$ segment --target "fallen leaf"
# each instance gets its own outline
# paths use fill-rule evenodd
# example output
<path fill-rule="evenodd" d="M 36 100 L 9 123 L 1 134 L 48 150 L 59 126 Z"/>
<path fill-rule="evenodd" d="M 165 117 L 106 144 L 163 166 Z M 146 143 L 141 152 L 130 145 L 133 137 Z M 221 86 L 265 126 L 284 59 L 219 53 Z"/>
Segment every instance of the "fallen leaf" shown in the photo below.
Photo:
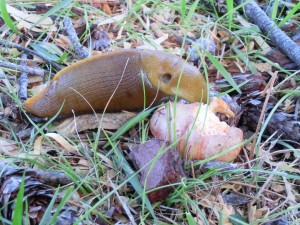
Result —
<path fill-rule="evenodd" d="M 93 23 L 98 24 L 98 26 L 107 25 L 105 24 L 110 24 L 123 21 L 127 16 L 127 13 L 122 13 L 124 14 L 117 15 L 112 17 L 108 19 L 103 20 L 103 19 L 95 21 L 95 22 Z"/>
<path fill-rule="evenodd" d="M 19 154 L 18 147 L 16 143 L 12 141 L 8 140 L 0 140 L 0 154 L 2 155 L 11 156 L 15 156 Z"/>
<path fill-rule="evenodd" d="M 155 39 L 151 36 L 147 36 L 147 40 L 150 40 L 146 42 L 144 40 L 144 44 L 137 47 L 137 49 L 142 49 L 157 50 L 161 50 L 162 52 L 163 48 L 162 45 L 161 47 L 162 42 L 166 41 L 168 38 L 168 34 L 164 34 L 162 37 Z"/>
<path fill-rule="evenodd" d="M 271 189 L 277 193 L 281 193 L 285 191 L 285 186 L 281 184 L 272 183 L 271 185 Z"/>
<path fill-rule="evenodd" d="M 253 66 L 260 72 L 272 72 L 272 65 L 268 63 L 252 63 Z"/>
<path fill-rule="evenodd" d="M 175 148 L 169 148 L 167 143 L 156 139 L 152 139 L 142 144 L 137 147 L 132 147 L 130 157 L 133 162 L 141 173 L 140 181 L 143 186 L 147 189 L 145 190 L 158 189 L 147 194 L 148 198 L 152 203 L 163 200 L 176 188 L 169 185 L 178 182 L 185 176 L 182 168 L 180 156 L 179 155 Z M 161 187 L 167 185 L 169 187 Z"/>
<path fill-rule="evenodd" d="M 127 121 L 135 116 L 133 113 L 125 112 L 121 112 L 119 113 L 115 113 L 95 114 L 91 114 L 79 115 L 75 117 L 76 118 L 71 117 L 59 122 L 55 122 L 52 130 L 55 130 L 67 135 L 91 129 L 95 129 L 99 127 L 99 123 L 101 122 L 101 128 L 109 130 L 115 130 L 119 128 Z"/>
<path fill-rule="evenodd" d="M 272 48 L 267 44 L 266 39 L 262 38 L 262 36 L 258 35 L 254 35 L 252 36 L 258 45 L 260 46 L 261 52 L 264 55 L 268 53 L 268 52 L 272 50 Z M 250 23 L 244 19 L 240 16 L 237 16 L 238 20 L 241 24 L 242 25 L 247 28 L 251 28 L 252 27 L 253 29 L 253 24 Z"/>
<path fill-rule="evenodd" d="M 263 206 L 265 207 L 257 209 L 255 211 L 254 217 L 255 215 L 255 220 L 262 219 L 260 218 L 265 218 L 269 215 L 270 211 L 270 207 L 269 209 L 267 206 Z"/>
<path fill-rule="evenodd" d="M 31 30 L 35 32 L 43 32 L 46 30 L 52 31 L 53 32 L 57 30 L 57 29 L 52 20 L 50 17 L 44 17 L 40 15 L 36 14 L 30 14 L 19 10 L 9 5 L 6 5 L 8 13 L 16 20 L 20 23 L 16 26 L 20 29 L 21 28 L 25 28 Z M 35 23 L 40 22 L 37 24 Z"/>
<path fill-rule="evenodd" d="M 44 135 L 53 139 L 60 144 L 67 153 L 78 154 L 76 147 L 71 145 L 66 139 L 59 134 L 53 133 L 48 133 Z M 42 147 L 42 143 L 43 143 L 44 136 L 39 136 L 41 137 L 37 138 L 34 144 L 34 149 L 33 154 L 35 155 L 39 155 L 46 154 L 46 153 Z"/>

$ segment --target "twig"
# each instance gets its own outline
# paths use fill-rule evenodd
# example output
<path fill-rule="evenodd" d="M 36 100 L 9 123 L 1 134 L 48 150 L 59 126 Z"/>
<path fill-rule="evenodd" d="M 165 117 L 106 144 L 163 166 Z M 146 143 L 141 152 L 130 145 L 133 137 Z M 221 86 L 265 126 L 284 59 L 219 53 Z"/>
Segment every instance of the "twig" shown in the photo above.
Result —
<path fill-rule="evenodd" d="M 233 184 L 239 185 L 255 189 L 257 189 L 257 186 L 255 185 L 244 183 L 236 181 L 228 181 L 228 183 Z M 269 193 L 277 196 L 283 199 L 287 199 L 287 197 L 276 192 L 266 189 L 264 189 L 263 192 Z"/>
<path fill-rule="evenodd" d="M 24 170 L 26 175 L 35 177 L 36 179 L 40 181 L 44 181 L 44 182 L 54 186 L 62 185 L 66 185 L 72 183 L 72 181 L 65 173 L 61 172 L 56 172 L 46 171 L 39 169 L 34 169 L 22 167 L 13 166 L 7 163 L 0 163 L 0 168 L 1 176 L 8 174 L 20 173 L 22 174 Z"/>
<path fill-rule="evenodd" d="M 231 163 L 229 163 L 218 161 L 208 161 L 210 162 L 206 162 L 200 165 L 200 167 L 198 168 L 201 173 L 205 173 L 209 171 L 210 169 L 214 169 L 219 171 L 222 172 L 226 171 L 235 170 L 239 169 L 239 165 Z"/>
<path fill-rule="evenodd" d="M 73 45 L 74 47 L 74 52 L 82 59 L 87 58 L 89 55 L 89 53 L 85 47 L 81 45 L 76 33 L 76 32 L 72 24 L 71 18 L 67 17 L 64 19 L 63 25 L 64 23 L 64 29 L 68 36 L 68 37 Z"/>
<path fill-rule="evenodd" d="M 256 194 L 254 199 L 251 200 L 248 204 L 248 209 L 252 209 L 253 207 L 253 205 L 261 195 L 272 180 L 275 174 L 276 173 L 271 173 L 267 179 L 264 183 L 259 189 L 259 190 Z M 254 222 L 254 218 L 252 217 L 250 213 L 248 215 L 248 220 L 250 223 Z M 275 171 L 277 171 L 279 166 L 279 163 L 278 165 L 275 169 Z"/>
<path fill-rule="evenodd" d="M 264 34 L 270 38 L 271 42 L 281 49 L 288 57 L 300 67 L 300 47 L 293 41 L 279 28 L 276 25 L 257 4 L 255 1 L 243 0 L 236 0 L 237 4 L 241 4 L 245 3 L 245 7 L 244 5 L 246 15 L 252 20 L 254 24 L 256 24 Z"/>
<path fill-rule="evenodd" d="M 294 120 L 298 120 L 299 109 L 300 99 L 299 97 L 298 97 L 295 104 L 295 105 Z"/>
<path fill-rule="evenodd" d="M 260 130 L 262 121 L 266 111 L 267 106 L 272 90 L 272 89 L 274 85 L 275 79 L 277 75 L 278 72 L 277 72 L 273 73 L 273 74 L 269 84 L 269 89 L 266 97 L 265 100 L 260 116 L 254 136 L 254 140 L 253 140 L 249 155 L 249 159 L 252 160 L 254 153 L 255 147 L 257 143 L 257 137 Z"/>
<path fill-rule="evenodd" d="M 53 68 L 58 69 L 56 70 L 61 70 L 63 67 L 54 62 L 50 59 L 35 51 L 29 49 L 18 44 L 13 43 L 8 41 L 2 40 L 0 40 L 0 44 L 6 47 L 11 48 L 15 48 L 19 50 L 23 51 L 28 54 L 35 55 L 42 59 L 53 66 Z"/>
<path fill-rule="evenodd" d="M 118 192 L 116 187 L 109 177 L 108 176 L 108 180 L 109 180 L 111 185 L 114 190 L 116 190 L 115 194 L 117 195 L 118 199 L 127 215 L 132 225 L 137 225 L 132 214 L 129 209 L 126 203 L 121 197 Z"/>
<path fill-rule="evenodd" d="M 45 71 L 41 69 L 37 68 L 34 68 L 22 65 L 17 65 L 9 62 L 5 62 L 0 60 L 0 67 L 2 67 L 16 70 L 21 72 L 25 72 L 29 74 L 35 74 L 33 75 L 43 76 L 45 75 Z"/>
<path fill-rule="evenodd" d="M 20 85 L 19 92 L 19 98 L 25 100 L 23 99 L 27 99 L 27 94 L 28 78 L 28 74 L 26 72 L 22 72 L 19 79 L 19 87 Z M 22 61 L 20 63 L 21 66 L 27 66 L 26 62 L 27 56 L 26 54 L 22 54 L 21 57 Z"/>

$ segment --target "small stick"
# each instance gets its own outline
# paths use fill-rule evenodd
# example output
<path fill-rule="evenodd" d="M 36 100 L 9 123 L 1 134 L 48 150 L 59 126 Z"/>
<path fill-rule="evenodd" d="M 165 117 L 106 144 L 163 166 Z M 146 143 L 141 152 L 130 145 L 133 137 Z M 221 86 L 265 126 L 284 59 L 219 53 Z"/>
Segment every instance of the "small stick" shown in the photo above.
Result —
<path fill-rule="evenodd" d="M 19 92 L 19 98 L 24 100 L 27 99 L 28 96 L 27 95 L 28 77 L 28 74 L 26 72 L 22 72 L 19 79 L 19 87 L 20 85 Z M 21 57 L 22 61 L 20 63 L 21 66 L 27 66 L 26 62 L 27 56 L 26 54 L 22 54 Z"/>
<path fill-rule="evenodd" d="M 0 67 L 2 67 L 16 70 L 21 72 L 25 72 L 29 74 L 32 74 L 40 76 L 44 76 L 47 71 L 41 70 L 43 69 L 29 67 L 27 66 L 21 65 L 17 65 L 13 63 L 1 61 L 0 59 Z"/>
<path fill-rule="evenodd" d="M 277 26 L 266 14 L 257 4 L 255 1 L 241 0 L 236 0 L 237 4 L 241 4 L 245 3 L 245 7 L 244 5 L 246 15 L 257 25 L 264 34 L 270 38 L 271 42 L 277 46 L 282 51 L 295 63 L 296 63 L 299 68 L 300 66 L 300 47 L 293 41 L 279 28 Z"/>
<path fill-rule="evenodd" d="M 116 190 L 115 193 L 117 195 L 118 199 L 127 215 L 132 225 L 137 225 L 137 223 L 135 221 L 133 216 L 128 207 L 126 203 L 121 197 L 118 192 L 116 187 L 109 177 L 108 176 L 108 180 L 109 180 L 111 185 L 114 190 Z"/>
<path fill-rule="evenodd" d="M 229 163 L 218 161 L 208 161 L 210 162 L 206 162 L 201 165 L 200 164 L 199 170 L 201 173 L 205 173 L 209 171 L 211 168 L 216 170 L 224 172 L 225 171 L 233 170 L 237 170 L 239 167 L 239 165 L 231 163 Z"/>
<path fill-rule="evenodd" d="M 295 104 L 294 121 L 295 119 L 297 122 L 298 118 L 299 110 L 300 98 L 298 97 Z"/>
<path fill-rule="evenodd" d="M 265 100 L 258 122 L 256 130 L 254 135 L 254 139 L 252 143 L 249 155 L 249 159 L 252 160 L 254 155 L 255 147 L 257 143 L 257 140 L 258 134 L 260 130 L 262 121 L 264 117 L 266 111 L 267 105 L 268 102 L 273 88 L 274 87 L 274 83 L 278 72 L 274 72 L 270 81 L 269 89 L 267 94 Z"/>
<path fill-rule="evenodd" d="M 236 181 L 227 181 L 228 183 L 233 184 L 239 185 L 255 189 L 257 189 L 257 186 L 255 185 L 244 183 Z M 277 196 L 283 199 L 287 199 L 287 197 L 278 193 L 267 189 L 263 189 L 263 192 L 269 193 Z M 291 200 L 288 200 L 291 202 L 295 204 L 296 204 L 295 201 Z"/>
<path fill-rule="evenodd" d="M 64 23 L 64 29 L 68 36 L 68 37 L 73 45 L 74 47 L 74 52 L 82 59 L 89 57 L 89 53 L 85 47 L 81 45 L 76 33 L 76 32 L 72 24 L 71 18 L 67 17 L 64 20 L 63 25 Z"/>
<path fill-rule="evenodd" d="M 10 173 L 10 174 L 14 173 L 18 173 L 22 175 L 23 171 L 25 171 L 25 175 L 32 176 L 36 179 L 40 181 L 44 181 L 44 182 L 54 186 L 65 185 L 71 184 L 72 180 L 64 173 L 63 172 L 47 171 L 39 169 L 35 169 L 23 167 L 19 167 L 11 165 L 7 163 L 0 162 L 0 170 L 1 174 L 0 177 L 1 179 L 1 176 L 5 175 L 6 171 Z"/>
<path fill-rule="evenodd" d="M 29 49 L 18 44 L 3 40 L 0 39 L 0 44 L 6 47 L 11 48 L 15 48 L 19 50 L 23 51 L 28 54 L 35 55 L 42 59 L 53 66 L 53 68 L 58 69 L 56 70 L 61 70 L 63 67 L 54 62 L 50 59 L 35 51 Z"/>

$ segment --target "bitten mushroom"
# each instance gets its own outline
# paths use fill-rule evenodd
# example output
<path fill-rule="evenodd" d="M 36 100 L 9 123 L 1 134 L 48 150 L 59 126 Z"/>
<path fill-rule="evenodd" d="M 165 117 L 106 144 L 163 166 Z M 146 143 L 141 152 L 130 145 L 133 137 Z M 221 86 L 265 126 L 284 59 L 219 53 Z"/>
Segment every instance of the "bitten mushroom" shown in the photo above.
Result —
<path fill-rule="evenodd" d="M 226 122 L 221 122 L 215 114 L 216 112 L 223 113 L 228 117 L 233 117 L 234 115 L 227 104 L 221 100 L 213 97 L 209 106 L 205 104 L 199 103 L 186 104 L 180 103 L 169 103 L 157 110 L 153 115 L 150 121 L 150 130 L 155 137 L 159 139 L 171 142 L 178 141 L 176 148 L 184 159 L 201 160 L 220 154 L 216 159 L 222 161 L 230 161 L 236 158 L 241 149 L 241 143 L 243 140 L 243 133 L 241 129 L 234 127 L 230 127 Z"/>

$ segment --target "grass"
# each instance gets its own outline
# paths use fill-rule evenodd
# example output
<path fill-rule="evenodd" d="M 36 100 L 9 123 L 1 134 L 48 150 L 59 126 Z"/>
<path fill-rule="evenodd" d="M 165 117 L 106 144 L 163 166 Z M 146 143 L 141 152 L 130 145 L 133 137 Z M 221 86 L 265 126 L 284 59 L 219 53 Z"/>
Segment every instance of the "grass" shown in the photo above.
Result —
<path fill-rule="evenodd" d="M 227 93 L 233 96 L 243 95 L 248 100 L 257 96 L 248 97 L 241 89 L 241 84 L 236 84 L 231 75 L 243 71 L 255 73 L 262 72 L 269 82 L 270 74 L 258 70 L 255 64 L 270 63 L 279 74 L 270 97 L 274 104 L 262 121 L 255 144 L 256 153 L 254 159 L 249 159 L 249 153 L 254 136 L 245 138 L 243 152 L 234 162 L 239 165 L 239 169 L 226 171 L 212 169 L 205 173 L 195 174 L 193 170 L 221 155 L 228 153 L 230 149 L 216 156 L 196 162 L 190 167 L 185 168 L 190 174 L 174 185 L 174 191 L 161 203 L 151 204 L 147 196 L 147 192 L 138 179 L 138 174 L 128 157 L 128 145 L 151 138 L 148 121 L 155 108 L 145 110 L 113 132 L 101 129 L 89 130 L 69 136 L 59 135 L 77 151 L 76 155 L 66 151 L 66 147 L 48 135 L 56 117 L 46 121 L 36 122 L 24 111 L 16 93 L 17 85 L 16 71 L 5 69 L 6 77 L 0 85 L 2 94 L 9 97 L 13 102 L 10 108 L 5 108 L 4 102 L 0 102 L 0 112 L 4 115 L 0 122 L 0 141 L 12 140 L 16 145 L 13 155 L 5 155 L 0 151 L 0 160 L 24 166 L 64 172 L 74 183 L 68 185 L 54 188 L 52 199 L 45 208 L 45 212 L 40 224 L 54 224 L 64 209 L 71 206 L 76 208 L 78 219 L 74 224 L 88 224 L 99 218 L 110 224 L 129 222 L 128 217 L 117 196 L 122 197 L 137 224 L 229 224 L 260 224 L 284 216 L 293 224 L 297 224 L 300 197 L 299 151 L 292 142 L 272 137 L 265 132 L 272 115 L 278 110 L 283 110 L 289 99 L 294 104 L 299 96 L 299 88 L 295 86 L 285 88 L 284 84 L 291 82 L 298 84 L 297 73 L 291 70 L 287 70 L 266 58 L 257 44 L 252 45 L 255 36 L 260 36 L 272 46 L 261 32 L 255 27 L 246 28 L 241 25 L 237 16 L 241 7 L 237 7 L 232 0 L 228 0 L 223 4 L 216 5 L 214 1 L 173 1 L 169 2 L 153 0 L 125 1 L 122 9 L 120 5 L 114 6 L 116 10 L 113 15 L 107 15 L 99 8 L 76 1 L 52 1 L 48 3 L 53 7 L 31 26 L 39 26 L 49 15 L 56 22 L 57 32 L 52 34 L 47 28 L 41 33 L 32 35 L 30 29 L 26 33 L 18 27 L 19 23 L 7 11 L 6 4 L 16 7 L 20 6 L 25 12 L 34 13 L 35 5 L 34 1 L 26 1 L 22 4 L 7 0 L 0 3 L 1 16 L 5 24 L 0 29 L 4 34 L 3 38 L 13 41 L 22 33 L 24 38 L 33 37 L 29 44 L 34 49 L 50 54 L 58 62 L 69 64 L 78 60 L 66 45 L 62 44 L 61 28 L 59 23 L 66 15 L 70 16 L 76 25 L 80 17 L 87 24 L 80 40 L 91 41 L 90 36 L 89 25 L 122 13 L 126 16 L 124 20 L 112 22 L 107 28 L 113 42 L 112 47 L 113 51 L 126 46 L 136 47 L 146 43 L 153 46 L 159 45 L 169 51 L 182 55 L 187 41 L 201 36 L 213 39 L 218 45 L 216 55 L 200 51 L 201 70 L 207 80 L 214 80 L 219 76 L 225 77 L 230 86 L 221 95 Z M 22 202 L 27 192 L 24 176 L 16 194 L 15 218 L 11 221 L 0 217 L 0 224 L 18 224 L 24 217 L 29 224 L 30 204 Z M 287 21 L 297 25 L 300 3 L 289 5 L 290 9 L 286 12 L 280 8 L 281 1 L 274 1 L 271 17 L 281 28 Z M 235 206 L 223 201 L 222 196 L 230 193 L 249 197 L 249 203 Z M 168 33 L 169 37 L 164 43 L 156 43 L 158 38 L 150 28 L 150 24 L 155 22 L 163 33 Z M 14 61 L 19 52 L 9 49 L 1 50 L 1 60 Z M 17 128 L 21 124 L 32 129 L 25 141 L 19 138 Z M 75 8 L 83 10 L 83 16 L 78 16 L 73 12 Z M 17 117 L 17 107 L 21 109 L 24 118 Z M 173 40 L 174 36 L 182 38 L 183 42 L 177 43 Z M 0 181 L 7 179 L 0 170 Z M 158 156 L 148 163 L 153 166 Z M 47 68 L 46 64 L 41 63 L 37 66 Z M 0 204 L 0 210 L 8 206 Z M 4 193 L 0 186 L 0 197 Z M 12 114 L 5 114 L 11 108 Z M 165 152 L 169 148 L 165 148 L 160 151 Z M 36 85 L 33 80 L 30 85 Z M 45 42 L 41 47 L 40 42 Z"/>

